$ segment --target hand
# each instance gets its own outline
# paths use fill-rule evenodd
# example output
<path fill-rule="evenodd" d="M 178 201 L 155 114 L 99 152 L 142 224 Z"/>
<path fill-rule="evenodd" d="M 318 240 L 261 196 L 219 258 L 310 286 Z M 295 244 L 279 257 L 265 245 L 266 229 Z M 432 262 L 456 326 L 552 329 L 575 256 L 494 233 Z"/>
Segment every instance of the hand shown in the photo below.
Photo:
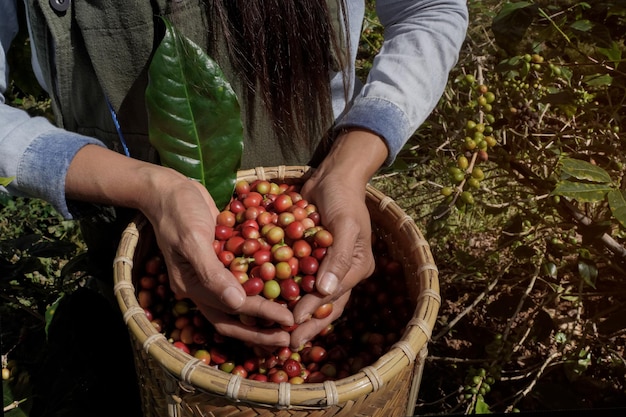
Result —
<path fill-rule="evenodd" d="M 219 211 L 206 189 L 199 183 L 185 179 L 174 184 L 164 186 L 160 193 L 159 204 L 154 204 L 146 214 L 155 228 L 158 243 L 167 264 L 171 288 L 177 295 L 190 298 L 213 325 L 219 333 L 257 344 L 272 346 L 285 346 L 289 340 L 287 332 L 277 329 L 262 329 L 242 324 L 236 315 L 244 314 L 265 319 L 289 326 L 293 323 L 293 317 L 290 311 L 282 305 L 270 301 L 261 296 L 247 297 L 241 285 L 217 258 L 212 245 L 214 239 L 215 219 Z"/>
<path fill-rule="evenodd" d="M 291 347 L 296 348 L 304 344 L 341 315 L 350 295 L 350 290 L 373 272 L 375 264 L 371 246 L 371 221 L 365 201 L 366 185 L 375 171 L 385 160 L 387 153 L 386 147 L 379 137 L 365 131 L 352 131 L 338 139 L 332 151 L 302 188 L 302 195 L 317 206 L 323 223 L 333 234 L 334 240 L 318 270 L 316 288 L 319 294 L 308 294 L 299 301 L 294 310 L 294 320 L 301 325 L 291 334 Z M 326 303 L 333 303 L 333 313 L 328 317 L 320 320 L 311 318 L 317 307 Z"/>
<path fill-rule="evenodd" d="M 154 228 L 157 241 L 165 259 L 172 289 L 179 296 L 190 298 L 221 334 L 248 342 L 270 346 L 285 346 L 289 344 L 289 334 L 279 329 L 260 329 L 243 325 L 237 318 L 230 315 L 245 314 L 275 321 L 286 326 L 293 325 L 293 317 L 289 310 L 260 296 L 247 297 L 241 285 L 219 260 L 213 248 L 215 220 L 219 210 L 203 185 L 188 179 L 174 170 L 128 158 L 100 147 L 89 145 L 80 150 L 72 162 L 66 180 L 66 195 L 75 199 L 136 208 L 144 213 Z"/>

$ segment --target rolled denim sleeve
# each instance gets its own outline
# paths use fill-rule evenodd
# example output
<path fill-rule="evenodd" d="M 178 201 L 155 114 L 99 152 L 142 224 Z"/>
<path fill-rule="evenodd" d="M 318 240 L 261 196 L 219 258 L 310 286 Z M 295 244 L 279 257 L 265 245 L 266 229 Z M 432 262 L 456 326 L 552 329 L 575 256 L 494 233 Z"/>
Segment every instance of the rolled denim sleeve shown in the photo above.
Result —
<path fill-rule="evenodd" d="M 337 128 L 358 127 L 366 128 L 382 137 L 388 145 L 389 153 L 386 164 L 392 163 L 404 145 L 434 109 L 443 93 L 450 71 L 457 62 L 460 49 L 465 38 L 468 22 L 468 14 L 465 0 L 378 0 L 376 13 L 385 29 L 383 46 L 375 58 L 366 82 L 353 100 L 350 107 L 337 124 Z"/>
<path fill-rule="evenodd" d="M 26 112 L 0 103 L 0 149 L 2 149 L 0 160 L 0 177 L 14 178 L 7 187 L 0 187 L 0 191 L 16 196 L 42 199 L 48 202 L 65 218 L 69 219 L 73 217 L 68 207 L 65 195 L 65 179 L 70 163 L 78 151 L 87 144 L 105 145 L 101 142 L 95 139 L 60 129 L 52 125 L 47 119 L 40 117 L 30 117 Z"/>

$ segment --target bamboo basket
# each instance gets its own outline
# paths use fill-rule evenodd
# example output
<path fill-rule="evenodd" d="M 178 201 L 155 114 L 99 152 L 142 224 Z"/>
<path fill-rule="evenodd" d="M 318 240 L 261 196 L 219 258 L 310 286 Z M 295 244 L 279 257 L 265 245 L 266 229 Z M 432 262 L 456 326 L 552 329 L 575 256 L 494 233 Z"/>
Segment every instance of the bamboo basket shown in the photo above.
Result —
<path fill-rule="evenodd" d="M 393 258 L 403 263 L 407 288 L 411 296 L 416 302 L 416 307 L 404 333 L 391 349 L 370 365 L 350 377 L 322 383 L 289 384 L 253 381 L 212 368 L 173 346 L 164 335 L 156 331 L 138 303 L 134 283 L 133 264 L 139 265 L 149 246 L 155 245 L 151 227 L 144 216 L 138 215 L 123 232 L 114 263 L 114 290 L 134 347 L 135 366 L 140 386 L 143 412 L 146 417 L 211 416 L 302 416 L 315 417 L 346 416 L 389 417 L 413 415 L 427 351 L 427 347 L 440 305 L 438 271 L 427 242 L 411 218 L 389 197 L 368 185 L 366 201 L 375 233 L 387 242 Z M 281 182 L 302 183 L 313 170 L 305 166 L 280 166 L 239 171 L 238 178 L 253 181 L 257 179 L 277 180 Z"/>

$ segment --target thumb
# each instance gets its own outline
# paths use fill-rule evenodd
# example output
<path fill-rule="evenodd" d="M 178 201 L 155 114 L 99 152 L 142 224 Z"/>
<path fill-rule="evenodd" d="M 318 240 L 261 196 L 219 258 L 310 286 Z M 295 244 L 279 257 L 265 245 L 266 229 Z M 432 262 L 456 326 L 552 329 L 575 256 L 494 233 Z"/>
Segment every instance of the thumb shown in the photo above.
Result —
<path fill-rule="evenodd" d="M 220 310 L 231 312 L 236 312 L 242 307 L 246 299 L 245 291 L 237 279 L 223 265 L 216 257 L 210 256 L 211 262 L 206 262 L 198 266 L 198 286 L 193 291 L 193 298 L 206 301 L 212 299 L 221 304 Z"/>
<path fill-rule="evenodd" d="M 337 223 L 341 225 L 333 230 L 334 242 L 328 249 L 327 253 L 320 267 L 316 284 L 316 289 L 323 295 L 327 296 L 335 293 L 339 287 L 341 279 L 348 273 L 352 266 L 353 260 L 353 254 L 357 243 L 359 226 L 352 221 L 348 220 Z"/>
<path fill-rule="evenodd" d="M 236 311 L 240 309 L 243 305 L 246 299 L 246 295 L 244 290 L 241 285 L 227 285 L 221 292 L 221 296 L 220 300 L 226 307 L 228 309 Z"/>

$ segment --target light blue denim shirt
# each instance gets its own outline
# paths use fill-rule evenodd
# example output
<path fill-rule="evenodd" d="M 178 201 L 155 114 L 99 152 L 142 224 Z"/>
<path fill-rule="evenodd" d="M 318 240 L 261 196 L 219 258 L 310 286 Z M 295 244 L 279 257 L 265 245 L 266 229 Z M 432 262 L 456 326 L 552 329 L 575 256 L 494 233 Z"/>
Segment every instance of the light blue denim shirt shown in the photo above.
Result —
<path fill-rule="evenodd" d="M 466 0 L 377 0 L 377 13 L 385 29 L 383 46 L 373 62 L 373 66 L 364 85 L 360 85 L 354 74 L 354 68 L 349 69 L 349 91 L 353 92 L 350 103 L 346 103 L 343 75 L 337 74 L 332 75 L 333 106 L 338 128 L 361 127 L 375 132 L 385 140 L 389 151 L 387 165 L 393 161 L 406 142 L 433 110 L 442 94 L 450 71 L 457 61 L 460 48 L 465 38 L 468 21 Z M 0 189 L 13 195 L 44 199 L 50 203 L 66 218 L 72 218 L 65 196 L 65 178 L 70 162 L 78 151 L 87 144 L 105 145 L 96 139 L 59 129 L 41 117 L 32 118 L 25 112 L 5 104 L 4 94 L 7 88 L 9 70 L 6 59 L 8 48 L 18 29 L 17 0 L 0 0 L 0 177 L 16 177 L 9 185 Z M 363 0 L 346 0 L 347 5 L 353 67 L 361 31 L 365 8 Z M 38 63 L 33 59 L 33 68 L 41 83 Z"/>

